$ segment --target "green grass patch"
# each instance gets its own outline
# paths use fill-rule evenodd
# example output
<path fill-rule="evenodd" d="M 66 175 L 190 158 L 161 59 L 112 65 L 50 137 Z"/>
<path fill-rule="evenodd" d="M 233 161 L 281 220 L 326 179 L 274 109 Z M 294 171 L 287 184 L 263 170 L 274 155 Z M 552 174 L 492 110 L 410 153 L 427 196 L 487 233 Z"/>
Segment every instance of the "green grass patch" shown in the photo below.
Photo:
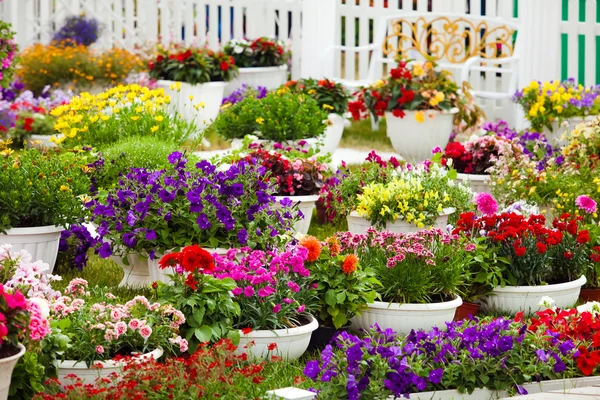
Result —
<path fill-rule="evenodd" d="M 386 134 L 385 120 L 381 120 L 378 132 L 371 129 L 371 120 L 363 120 L 361 121 L 352 121 L 351 126 L 345 129 L 343 135 L 339 148 L 351 148 L 361 150 L 374 150 L 382 152 L 393 152 L 394 150 L 389 139 Z"/>

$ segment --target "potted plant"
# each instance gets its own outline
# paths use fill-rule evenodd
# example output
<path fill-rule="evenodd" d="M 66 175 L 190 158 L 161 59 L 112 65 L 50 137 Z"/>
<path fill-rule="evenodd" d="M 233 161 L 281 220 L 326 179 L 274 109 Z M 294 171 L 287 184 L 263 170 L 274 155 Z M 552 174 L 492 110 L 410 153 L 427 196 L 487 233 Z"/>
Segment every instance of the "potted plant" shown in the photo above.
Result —
<path fill-rule="evenodd" d="M 316 145 L 318 139 L 325 130 L 328 113 L 320 107 L 317 101 L 308 95 L 292 93 L 289 88 L 284 88 L 269 93 L 262 100 L 252 95 L 231 106 L 226 105 L 210 128 L 216 133 L 226 139 L 233 141 L 233 147 L 240 147 L 234 140 L 240 141 L 249 135 L 254 135 L 259 141 L 276 142 L 285 145 L 304 139 L 312 145 Z"/>
<path fill-rule="evenodd" d="M 235 302 L 240 306 L 240 315 L 235 319 L 233 327 L 240 330 L 240 341 L 238 352 L 251 354 L 259 358 L 269 358 L 271 354 L 287 359 L 296 359 L 305 352 L 309 344 L 311 335 L 318 327 L 318 321 L 310 314 L 314 310 L 316 299 L 316 291 L 307 283 L 311 273 L 304 265 L 308 255 L 308 250 L 302 246 L 296 247 L 291 246 L 282 251 L 273 250 L 265 251 L 246 248 L 232 249 L 224 256 L 214 255 L 215 270 L 214 276 L 218 278 L 232 278 L 238 286 L 232 291 Z"/>
<path fill-rule="evenodd" d="M 286 50 L 283 41 L 262 37 L 251 41 L 234 39 L 227 43 L 223 50 L 225 54 L 233 58 L 236 66 L 239 67 L 239 75 L 227 87 L 226 94 L 229 94 L 238 89 L 243 85 L 258 86 L 264 86 L 268 90 L 276 89 L 286 82 L 288 73 L 287 68 L 287 62 L 290 56 L 290 52 Z"/>
<path fill-rule="evenodd" d="M 461 214 L 453 233 L 461 233 L 471 237 L 485 237 L 485 241 L 496 254 L 511 261 L 503 265 L 500 283 L 485 300 L 489 308 L 514 313 L 521 311 L 534 312 L 538 310 L 540 299 L 545 296 L 551 297 L 559 308 L 565 308 L 576 303 L 581 288 L 586 282 L 585 274 L 590 266 L 589 250 L 587 244 L 590 240 L 589 231 L 580 229 L 578 219 L 566 213 L 553 221 L 553 227 L 545 227 L 545 218 L 541 215 L 533 215 L 528 218 L 512 213 L 491 214 L 477 217 L 472 213 Z"/>
<path fill-rule="evenodd" d="M 4 21 L 0 21 L 0 53 L 2 58 L 0 61 L 0 85 L 2 88 L 6 88 L 14 81 L 15 73 L 15 67 L 20 60 L 18 55 L 19 53 L 19 48 L 14 39 L 15 33 L 12 29 L 12 25 Z"/>
<path fill-rule="evenodd" d="M 28 327 L 30 322 L 30 318 L 25 297 L 18 291 L 12 293 L 0 282 L 0 313 L 3 317 L 0 323 L 0 400 L 7 400 L 13 370 L 19 359 L 25 354 L 26 348 L 19 341 L 23 339 L 24 331 L 23 327 Z"/>
<path fill-rule="evenodd" d="M 149 358 L 158 359 L 164 354 L 176 354 L 187 351 L 187 341 L 178 334 L 179 328 L 185 321 L 183 314 L 171 305 L 163 305 L 152 303 L 144 296 L 138 296 L 123 304 L 112 294 L 104 289 L 96 288 L 89 291 L 86 280 L 75 278 L 69 283 L 63 295 L 50 304 L 52 327 L 70 338 L 70 346 L 62 355 L 62 360 L 57 362 L 58 379 L 62 380 L 68 375 L 73 374 L 79 376 L 85 383 L 94 383 L 98 377 L 106 377 L 114 373 L 119 374 L 125 364 L 123 358 L 134 355 L 134 362 Z"/>
<path fill-rule="evenodd" d="M 306 234 L 309 228 L 315 204 L 319 197 L 319 193 L 323 184 L 323 175 L 327 170 L 327 165 L 317 161 L 316 157 L 290 159 L 276 151 L 271 151 L 260 148 L 251 152 L 244 159 L 248 161 L 255 160 L 266 170 L 268 178 L 274 180 L 273 188 L 275 192 L 276 206 L 282 205 L 286 207 L 294 206 L 298 208 L 301 220 L 294 225 L 294 229 L 297 233 Z"/>
<path fill-rule="evenodd" d="M 52 272 L 56 259 L 61 231 L 68 225 L 76 222 L 87 213 L 83 205 L 90 187 L 89 157 L 86 152 L 69 152 L 57 149 L 28 149 L 15 153 L 0 142 L 0 171 L 0 233 L 0 243 L 11 243 L 14 250 L 27 249 L 35 260 L 41 260 L 49 265 Z"/>
<path fill-rule="evenodd" d="M 360 265 L 358 257 L 353 254 L 339 255 L 340 247 L 336 237 L 330 237 L 323 244 L 313 236 L 304 236 L 298 244 L 308 250 L 308 255 L 305 264 L 310 271 L 309 286 L 315 286 L 319 303 L 315 313 L 320 326 L 311 337 L 311 347 L 321 349 L 330 342 L 337 332 L 350 326 L 350 320 L 355 316 L 359 315 L 368 308 L 367 304 L 374 302 L 378 295 L 375 289 L 381 285 L 377 279 L 373 270 L 364 268 Z"/>
<path fill-rule="evenodd" d="M 421 164 L 414 167 L 403 167 L 399 169 L 396 176 L 386 183 L 372 183 L 365 185 L 362 189 L 362 194 L 357 195 L 358 199 L 356 209 L 347 216 L 349 231 L 355 233 L 365 233 L 369 227 L 396 232 L 414 232 L 429 227 L 445 228 L 448 223 L 448 216 L 458 210 L 467 210 L 470 206 L 472 193 L 468 186 L 454 181 L 452 176 L 456 171 L 448 171 L 437 164 Z"/>
<path fill-rule="evenodd" d="M 285 207 L 273 209 L 275 202 L 272 189 L 262 178 L 266 169 L 255 162 L 245 161 L 219 169 L 205 159 L 194 166 L 187 166 L 188 161 L 181 152 L 175 152 L 168 156 L 170 167 L 163 170 L 134 169 L 121 179 L 119 186 L 100 193 L 89 206 L 93 214 L 92 220 L 98 227 L 97 232 L 103 240 L 97 247 L 100 256 L 106 258 L 114 254 L 122 258 L 130 254 L 138 254 L 142 260 L 149 258 L 147 268 L 143 265 L 136 266 L 141 272 L 146 268 L 146 284 L 158 280 L 168 281 L 168 277 L 158 267 L 158 261 L 165 254 L 195 244 L 209 248 L 226 248 L 248 246 L 262 249 L 282 243 L 291 233 L 291 228 L 297 220 L 296 212 Z"/>
<path fill-rule="evenodd" d="M 196 245 L 184 247 L 181 251 L 167 254 L 159 261 L 160 269 L 171 272 L 171 285 L 159 281 L 155 286 L 158 299 L 164 306 L 172 305 L 181 312 L 185 320 L 180 326 L 180 333 L 188 343 L 189 352 L 193 353 L 201 343 L 210 342 L 215 342 L 223 338 L 229 338 L 236 343 L 240 340 L 237 330 L 231 330 L 235 318 L 240 316 L 240 308 L 231 295 L 231 291 L 236 289 L 236 283 L 230 278 L 217 278 L 213 276 L 215 268 L 212 254 Z"/>
<path fill-rule="evenodd" d="M 564 131 L 568 132 L 574 129 L 576 124 L 585 121 L 593 121 L 600 113 L 600 88 L 596 86 L 586 87 L 577 83 L 573 77 L 562 82 L 557 80 L 544 82 L 533 81 L 525 88 L 516 92 L 513 99 L 523 110 L 526 118 L 530 123 L 533 130 L 545 134 L 551 145 L 564 144 L 561 135 Z"/>
<path fill-rule="evenodd" d="M 463 302 L 457 291 L 463 278 L 463 258 L 460 253 L 466 251 L 457 236 L 447 234 L 438 229 L 434 229 L 411 233 L 378 232 L 371 229 L 365 234 L 353 234 L 349 232 L 343 232 L 336 234 L 340 244 L 340 255 L 355 254 L 361 261 L 362 267 L 366 270 L 372 269 L 381 284 L 376 290 L 382 300 L 368 303 L 368 309 L 352 319 L 352 326 L 358 329 L 367 329 L 376 323 L 383 329 L 391 329 L 396 332 L 408 334 L 411 330 L 426 329 L 436 326 L 443 330 L 446 322 L 453 320 L 456 310 Z"/>
<path fill-rule="evenodd" d="M 400 61 L 397 67 L 390 70 L 390 76 L 385 80 L 378 81 L 371 87 L 364 88 L 359 92 L 358 100 L 349 104 L 349 109 L 355 120 L 365 117 L 370 113 L 375 122 L 381 117 L 385 115 L 387 123 L 387 133 L 395 150 L 407 161 L 418 162 L 428 159 L 434 147 L 444 148 L 448 142 L 454 126 L 464 123 L 465 129 L 478 123 L 483 113 L 473 102 L 466 87 L 461 91 L 447 71 L 437 71 L 433 62 L 415 63 L 410 66 L 404 61 Z"/>
<path fill-rule="evenodd" d="M 210 50 L 191 47 L 187 48 L 177 45 L 172 45 L 167 48 L 159 46 L 156 52 L 156 57 L 148 63 L 150 75 L 172 100 L 174 104 L 174 109 L 191 121 L 201 130 L 210 124 L 217 117 L 226 86 L 237 75 L 237 68 L 234 58 L 223 53 Z"/>
<path fill-rule="evenodd" d="M 328 79 L 317 80 L 309 79 L 302 79 L 297 81 L 290 81 L 286 83 L 286 87 L 290 88 L 293 92 L 306 94 L 317 100 L 320 106 L 329 113 L 328 117 L 329 123 L 324 133 L 323 144 L 321 151 L 325 153 L 333 153 L 337 148 L 341 140 L 344 129 L 348 107 L 348 101 L 351 96 L 341 84 Z"/>

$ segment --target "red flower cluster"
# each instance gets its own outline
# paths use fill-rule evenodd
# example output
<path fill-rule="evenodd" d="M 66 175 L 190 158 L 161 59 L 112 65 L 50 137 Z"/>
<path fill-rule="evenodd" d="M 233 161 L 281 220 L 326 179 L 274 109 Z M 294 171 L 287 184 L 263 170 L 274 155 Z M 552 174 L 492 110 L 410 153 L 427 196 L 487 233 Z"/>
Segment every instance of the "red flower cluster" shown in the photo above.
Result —
<path fill-rule="evenodd" d="M 474 173 L 475 170 L 473 164 L 473 155 L 469 152 L 467 152 L 466 148 L 459 142 L 449 142 L 446 147 L 444 153 L 442 160 L 442 164 L 446 166 L 448 158 L 453 160 L 452 167 L 461 173 L 469 174 Z"/>
<path fill-rule="evenodd" d="M 159 267 L 163 269 L 180 266 L 185 271 L 189 273 L 186 278 L 185 284 L 192 289 L 196 291 L 198 282 L 195 278 L 195 273 L 205 274 L 214 272 L 214 267 L 215 269 L 213 258 L 209 252 L 196 245 L 195 245 L 185 247 L 182 251 L 164 255 L 159 262 Z"/>
<path fill-rule="evenodd" d="M 284 51 L 283 47 L 273 41 L 269 40 L 265 38 L 258 38 L 253 41 L 250 45 L 251 49 L 254 51 L 266 52 L 272 50 L 274 50 L 277 54 L 282 55 Z"/>

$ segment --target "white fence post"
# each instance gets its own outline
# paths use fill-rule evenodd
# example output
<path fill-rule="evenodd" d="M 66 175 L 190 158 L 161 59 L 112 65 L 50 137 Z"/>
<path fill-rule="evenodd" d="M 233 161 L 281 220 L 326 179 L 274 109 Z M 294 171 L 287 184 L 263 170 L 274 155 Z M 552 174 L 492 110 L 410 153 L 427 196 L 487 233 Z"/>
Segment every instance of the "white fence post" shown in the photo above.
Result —
<path fill-rule="evenodd" d="M 302 23 L 302 43 L 301 66 L 301 77 L 306 78 L 320 78 L 332 76 L 334 71 L 335 52 L 331 52 L 324 59 L 325 51 L 330 47 L 337 44 L 335 36 L 336 28 L 336 24 L 339 23 L 338 6 L 339 0 L 303 0 Z"/>
<path fill-rule="evenodd" d="M 521 57 L 519 65 L 519 87 L 523 87 L 533 80 L 551 80 L 560 79 L 561 31 L 561 14 L 562 0 L 519 0 L 519 18 L 520 22 L 518 52 Z"/>

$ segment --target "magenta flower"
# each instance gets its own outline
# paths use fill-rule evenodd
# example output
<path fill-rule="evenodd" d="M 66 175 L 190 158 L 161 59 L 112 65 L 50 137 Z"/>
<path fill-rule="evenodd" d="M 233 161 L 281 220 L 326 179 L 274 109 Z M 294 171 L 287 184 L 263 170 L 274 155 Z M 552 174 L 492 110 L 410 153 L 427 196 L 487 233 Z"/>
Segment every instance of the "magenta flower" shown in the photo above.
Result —
<path fill-rule="evenodd" d="M 487 216 L 495 214 L 498 210 L 498 205 L 496 201 L 491 194 L 482 192 L 476 194 L 474 199 L 477 206 L 478 211 L 482 214 Z"/>
<path fill-rule="evenodd" d="M 243 291 L 243 289 L 239 287 L 234 288 L 232 291 L 231 291 L 234 296 L 239 296 Z"/>
<path fill-rule="evenodd" d="M 584 195 L 581 195 L 576 198 L 575 203 L 578 208 L 589 214 L 594 213 L 597 211 L 597 203 L 593 199 L 588 196 Z"/>
<path fill-rule="evenodd" d="M 258 296 L 261 297 L 267 297 L 275 293 L 277 291 L 270 286 L 265 286 L 267 287 L 261 288 L 258 291 Z"/>
<path fill-rule="evenodd" d="M 281 304 L 278 304 L 274 306 L 272 311 L 274 312 L 272 313 L 278 313 L 281 309 Z"/>
<path fill-rule="evenodd" d="M 253 287 L 251 286 L 246 286 L 244 289 L 244 294 L 246 297 L 250 297 L 254 295 L 255 291 Z"/>

